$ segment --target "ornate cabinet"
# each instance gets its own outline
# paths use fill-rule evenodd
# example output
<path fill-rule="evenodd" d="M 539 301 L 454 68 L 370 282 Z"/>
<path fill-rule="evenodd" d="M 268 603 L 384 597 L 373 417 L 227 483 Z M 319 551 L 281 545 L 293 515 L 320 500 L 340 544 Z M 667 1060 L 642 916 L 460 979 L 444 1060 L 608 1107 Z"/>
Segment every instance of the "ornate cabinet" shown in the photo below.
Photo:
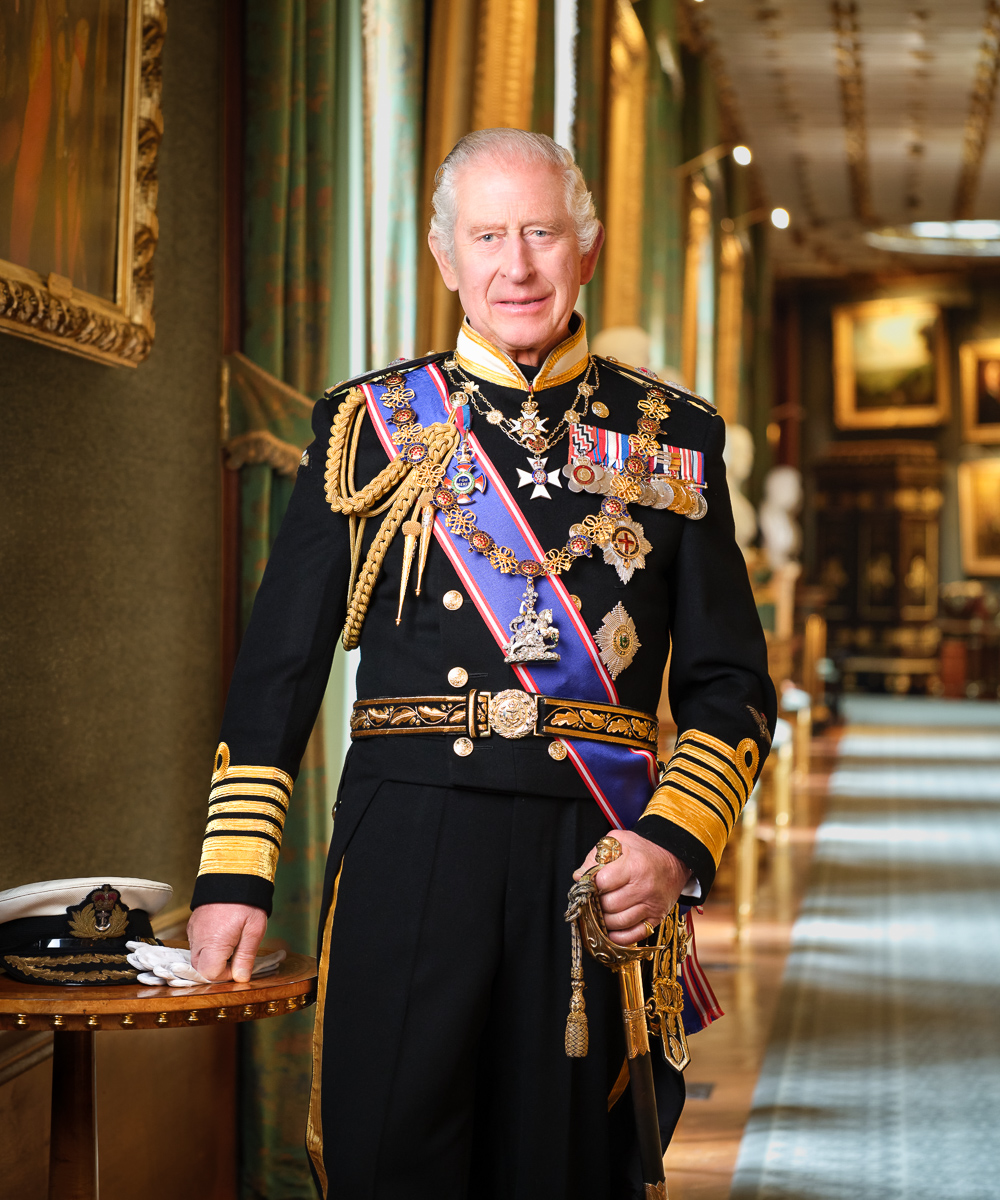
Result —
<path fill-rule="evenodd" d="M 894 439 L 834 443 L 814 466 L 816 526 L 816 581 L 825 588 L 828 598 L 825 614 L 830 628 L 830 652 L 842 670 L 844 690 L 939 691 L 938 629 L 933 622 L 937 614 L 939 522 L 942 467 L 934 445 L 925 441 Z"/>

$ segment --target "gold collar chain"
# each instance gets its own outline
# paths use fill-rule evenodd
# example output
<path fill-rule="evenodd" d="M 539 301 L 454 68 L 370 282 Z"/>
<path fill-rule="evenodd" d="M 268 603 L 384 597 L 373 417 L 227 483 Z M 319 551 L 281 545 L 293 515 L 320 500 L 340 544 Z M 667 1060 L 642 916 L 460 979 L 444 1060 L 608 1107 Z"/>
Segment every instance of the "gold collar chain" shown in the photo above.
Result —
<path fill-rule="evenodd" d="M 520 417 L 511 419 L 504 415 L 500 409 L 486 401 L 480 403 L 481 391 L 478 384 L 466 374 L 458 362 L 455 355 L 442 362 L 453 389 L 449 399 L 454 406 L 470 403 L 489 423 L 500 427 L 507 437 L 537 456 L 548 451 L 564 437 L 572 424 L 577 424 L 587 412 L 590 399 L 599 388 L 600 382 L 596 360 L 590 355 L 584 379 L 577 386 L 577 391 L 572 406 L 567 410 L 552 433 L 546 436 L 545 424 L 548 418 L 538 416 L 538 405 L 532 385 L 528 384 L 527 397 L 522 403 Z"/>

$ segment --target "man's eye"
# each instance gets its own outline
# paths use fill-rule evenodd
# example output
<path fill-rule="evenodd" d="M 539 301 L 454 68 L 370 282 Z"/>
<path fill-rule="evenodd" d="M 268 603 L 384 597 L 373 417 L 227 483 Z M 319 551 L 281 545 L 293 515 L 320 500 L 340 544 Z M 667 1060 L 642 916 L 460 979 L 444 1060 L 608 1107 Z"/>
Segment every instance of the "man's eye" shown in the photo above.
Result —
<path fill-rule="evenodd" d="M 485 234 L 481 236 L 481 241 L 489 243 L 495 238 L 495 234 Z"/>
<path fill-rule="evenodd" d="M 530 235 L 538 239 L 545 239 L 548 235 L 548 230 L 533 230 Z"/>

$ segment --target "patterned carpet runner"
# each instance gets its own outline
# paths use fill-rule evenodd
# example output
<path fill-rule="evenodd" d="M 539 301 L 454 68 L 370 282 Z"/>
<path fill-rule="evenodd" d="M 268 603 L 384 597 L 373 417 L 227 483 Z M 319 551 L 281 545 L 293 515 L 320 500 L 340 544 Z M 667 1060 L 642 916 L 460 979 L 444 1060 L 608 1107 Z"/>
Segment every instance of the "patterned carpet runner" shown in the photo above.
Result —
<path fill-rule="evenodd" d="M 964 707 L 927 703 L 918 722 L 919 705 L 868 697 L 842 739 L 826 817 L 819 831 L 810 885 L 796 926 L 779 1007 L 734 1176 L 730 1200 L 997 1200 L 1000 1188 L 1000 705 L 976 705 L 975 720 L 954 719 Z"/>

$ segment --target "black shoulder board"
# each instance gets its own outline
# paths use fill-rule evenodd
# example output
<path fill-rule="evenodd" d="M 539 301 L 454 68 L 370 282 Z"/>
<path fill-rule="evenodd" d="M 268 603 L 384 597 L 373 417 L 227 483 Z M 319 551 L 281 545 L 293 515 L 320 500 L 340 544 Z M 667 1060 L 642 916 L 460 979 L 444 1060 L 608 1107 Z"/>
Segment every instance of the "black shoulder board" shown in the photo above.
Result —
<path fill-rule="evenodd" d="M 439 351 L 419 358 L 398 361 L 378 369 L 341 382 L 325 391 L 324 396 L 329 399 L 350 387 L 356 387 L 364 383 L 374 382 L 391 373 L 398 373 L 405 374 L 417 369 L 431 362 L 442 360 L 454 351 Z"/>
<path fill-rule="evenodd" d="M 594 355 L 600 363 L 615 371 L 620 375 L 647 388 L 658 387 L 669 393 L 672 399 L 683 401 L 708 413 L 713 414 L 717 411 L 710 401 L 696 394 L 678 383 L 662 380 L 637 368 L 610 358 Z"/>

